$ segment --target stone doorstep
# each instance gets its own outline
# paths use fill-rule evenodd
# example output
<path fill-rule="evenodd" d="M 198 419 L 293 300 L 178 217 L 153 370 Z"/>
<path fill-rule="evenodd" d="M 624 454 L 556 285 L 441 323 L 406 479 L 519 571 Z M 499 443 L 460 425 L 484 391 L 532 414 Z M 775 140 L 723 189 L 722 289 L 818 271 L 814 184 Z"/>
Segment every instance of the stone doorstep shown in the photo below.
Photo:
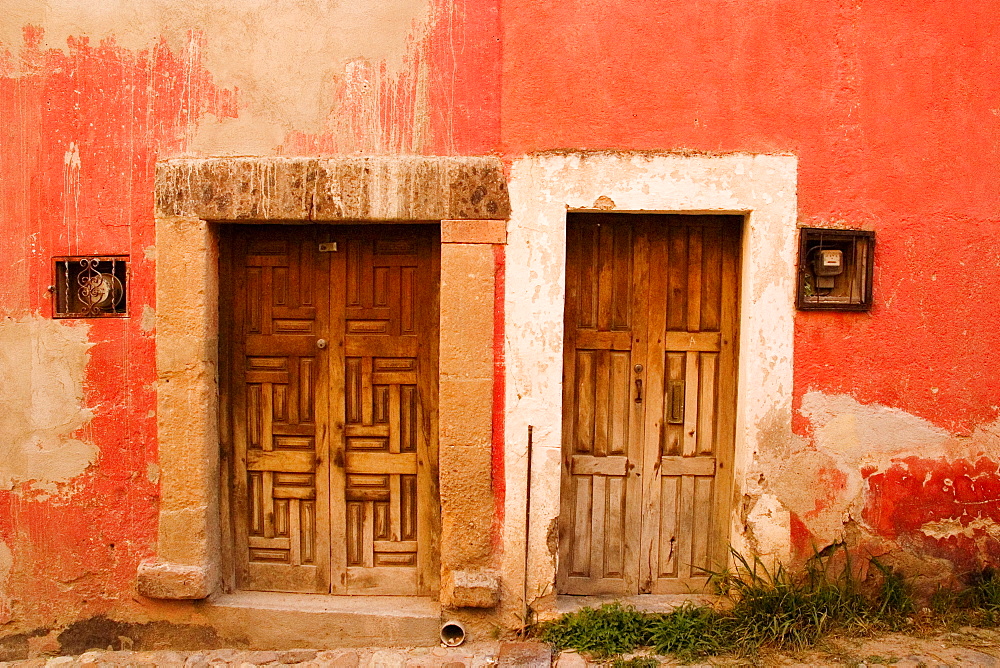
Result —
<path fill-rule="evenodd" d="M 555 597 L 555 602 L 551 609 L 540 615 L 540 620 L 544 621 L 555 618 L 563 614 L 575 612 L 583 608 L 595 608 L 607 603 L 612 603 L 616 602 L 633 607 L 642 612 L 668 612 L 686 603 L 691 603 L 697 605 L 711 605 L 718 601 L 720 597 L 712 594 L 643 594 L 631 596 L 595 596 L 560 595 Z"/>
<path fill-rule="evenodd" d="M 376 646 L 432 646 L 440 644 L 441 608 L 436 600 L 421 597 L 347 596 L 261 592 L 237 592 L 214 596 L 198 607 L 199 611 L 220 636 L 244 643 L 250 648 L 269 649 L 290 649 L 304 647 L 330 648 Z"/>

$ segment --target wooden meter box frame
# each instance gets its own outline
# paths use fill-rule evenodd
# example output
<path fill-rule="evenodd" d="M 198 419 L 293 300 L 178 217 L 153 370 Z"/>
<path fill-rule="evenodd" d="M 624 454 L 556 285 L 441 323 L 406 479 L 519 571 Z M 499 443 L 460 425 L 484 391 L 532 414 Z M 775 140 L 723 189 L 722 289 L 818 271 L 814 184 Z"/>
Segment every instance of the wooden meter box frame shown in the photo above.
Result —
<path fill-rule="evenodd" d="M 816 228 L 801 228 L 799 233 L 798 278 L 796 288 L 796 307 L 801 310 L 831 310 L 868 311 L 872 307 L 874 248 L 874 231 Z M 841 274 L 836 277 L 834 288 L 818 288 L 813 266 L 814 255 L 821 250 L 838 250 L 842 252 L 844 266 Z"/>

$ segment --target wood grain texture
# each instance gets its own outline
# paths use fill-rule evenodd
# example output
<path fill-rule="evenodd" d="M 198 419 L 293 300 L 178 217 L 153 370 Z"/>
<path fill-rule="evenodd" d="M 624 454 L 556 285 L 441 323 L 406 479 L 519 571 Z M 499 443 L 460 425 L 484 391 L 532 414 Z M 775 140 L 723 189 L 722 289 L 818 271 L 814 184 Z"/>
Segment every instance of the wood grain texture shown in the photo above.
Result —
<path fill-rule="evenodd" d="M 410 595 L 433 595 L 438 587 L 437 388 L 437 337 L 438 231 L 431 226 L 341 227 L 256 226 L 237 235 L 227 234 L 223 285 L 230 307 L 226 384 L 233 447 L 229 499 L 237 587 L 255 590 Z M 318 243 L 336 241 L 340 253 L 319 253 Z"/>
<path fill-rule="evenodd" d="M 561 547 L 558 587 L 564 593 L 625 593 L 637 587 L 641 482 L 633 471 L 641 462 L 642 405 L 636 402 L 635 365 L 644 363 L 645 329 L 645 295 L 637 288 L 646 282 L 645 228 L 635 226 L 634 216 L 574 216 L 568 232 L 568 245 L 564 403 L 571 408 L 564 413 L 564 465 L 561 490 L 563 507 L 572 510 L 562 515 L 560 525 Z"/>
<path fill-rule="evenodd" d="M 264 227 L 250 235 L 227 235 L 223 269 L 224 304 L 230 304 L 227 371 L 224 394 L 231 398 L 228 418 L 232 428 L 232 469 L 228 485 L 237 587 L 248 589 L 301 592 L 324 592 L 330 589 L 330 515 L 328 446 L 318 420 L 328 402 L 327 376 L 317 370 L 318 349 L 313 341 L 328 325 L 327 298 L 329 285 L 323 259 L 313 261 L 314 230 L 286 230 Z"/>
<path fill-rule="evenodd" d="M 674 593 L 703 587 L 702 569 L 717 565 L 720 546 L 726 546 L 735 410 L 736 339 L 740 221 L 737 217 L 713 216 L 574 214 L 568 218 L 565 328 L 562 504 L 557 591 L 572 594 Z"/>

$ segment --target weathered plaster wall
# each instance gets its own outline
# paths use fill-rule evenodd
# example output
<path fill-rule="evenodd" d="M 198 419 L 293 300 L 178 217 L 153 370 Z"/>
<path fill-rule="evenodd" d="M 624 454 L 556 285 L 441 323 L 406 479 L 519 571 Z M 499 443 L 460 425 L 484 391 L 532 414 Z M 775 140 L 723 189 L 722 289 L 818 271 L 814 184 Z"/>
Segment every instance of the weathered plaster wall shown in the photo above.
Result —
<path fill-rule="evenodd" d="M 996 557 L 997 441 L 1000 387 L 1000 307 L 994 299 L 1000 262 L 1000 223 L 994 174 L 1000 151 L 1000 58 L 994 2 L 969 0 L 958 13 L 949 3 L 873 1 L 663 3 L 641 2 L 594 4 L 545 0 L 417 0 L 281 3 L 102 2 L 0 0 L 0 253 L 10 260 L 0 288 L 0 316 L 23 378 L 28 351 L 71 350 L 44 379 L 67 378 L 65 388 L 31 395 L 32 410 L 47 392 L 73 394 L 67 413 L 41 431 L 71 445 L 70 468 L 10 464 L 0 503 L 0 581 L 0 615 L 10 633 L 129 606 L 136 566 L 155 546 L 159 469 L 155 436 L 153 166 L 157 158 L 204 154 L 505 153 L 516 169 L 525 154 L 548 149 L 674 150 L 796 154 L 799 224 L 864 227 L 878 232 L 875 309 L 869 314 L 796 314 L 793 410 L 773 412 L 770 430 L 783 433 L 791 422 L 797 439 L 778 441 L 745 477 L 758 482 L 743 500 L 746 533 L 760 549 L 805 552 L 849 532 L 873 550 L 945 559 L 964 568 Z M 132 258 L 131 319 L 77 325 L 49 323 L 50 258 L 56 254 L 124 252 Z M 523 215 L 522 242 L 507 281 L 530 290 L 506 305 L 514 321 L 531 315 L 535 301 L 556 304 L 561 276 L 543 256 L 562 249 L 559 235 Z M 562 339 L 527 327 L 518 336 L 550 354 Z M 526 370 L 512 368 L 507 399 L 529 404 L 516 387 Z M 507 444 L 523 443 L 526 421 L 510 418 Z M 4 405 L 23 406 L 24 389 L 2 390 Z M 517 278 L 530 265 L 546 271 Z M 533 375 L 554 371 L 546 362 Z"/>
<path fill-rule="evenodd" d="M 563 319 L 565 263 L 566 214 L 568 210 L 612 210 L 624 212 L 708 212 L 744 214 L 740 315 L 739 368 L 734 475 L 735 485 L 732 540 L 739 548 L 774 525 L 773 521 L 741 518 L 739 499 L 758 490 L 757 461 L 763 452 L 788 447 L 791 437 L 793 339 L 793 310 L 790 295 L 794 277 L 796 190 L 796 158 L 789 156 L 632 154 L 615 152 L 555 153 L 527 157 L 513 163 L 510 179 L 511 214 L 506 261 L 506 496 L 503 573 L 505 618 L 511 623 L 522 613 L 524 591 L 536 613 L 550 611 L 555 577 L 561 465 Z M 770 540 L 752 545 L 780 558 L 789 556 L 787 535 L 774 534 Z M 527 441 L 529 425 L 533 435 L 532 474 L 529 527 L 524 526 L 527 497 Z"/>
<path fill-rule="evenodd" d="M 58 483 L 67 482 L 81 473 L 96 460 L 97 447 L 75 437 L 91 420 L 93 412 L 84 405 L 83 378 L 90 346 L 85 325 L 75 326 L 71 323 L 27 316 L 18 320 L 5 319 L 0 322 L 0 377 L 9 379 L 0 400 L 0 489 L 27 492 L 56 492 Z"/>
<path fill-rule="evenodd" d="M 156 412 L 153 186 L 155 161 L 166 157 L 211 154 L 482 154 L 496 145 L 498 134 L 498 3 L 467 4 L 460 0 L 398 0 L 376 3 L 326 1 L 285 3 L 86 2 L 0 0 L 0 206 L 0 253 L 10 260 L 0 288 L 0 331 L 5 376 L 27 380 L 1 389 L 4 459 L 0 480 L 0 541 L 10 549 L 0 555 L 0 622 L 3 636 L 105 613 L 136 615 L 143 604 L 134 594 L 136 568 L 155 549 L 161 464 L 157 455 Z M 130 318 L 80 323 L 50 321 L 51 256 L 110 253 L 130 255 Z"/>
<path fill-rule="evenodd" d="M 755 472 L 760 487 L 749 490 L 743 511 L 758 547 L 793 542 L 799 555 L 848 534 L 872 550 L 951 559 L 961 569 L 1000 559 L 1000 545 L 991 529 L 998 455 L 995 450 L 996 421 L 1000 415 L 1000 304 L 994 299 L 1000 262 L 1000 218 L 995 177 L 1000 151 L 1000 67 L 995 4 L 989 0 L 968 1 L 957 14 L 949 3 L 822 0 L 818 2 L 604 3 L 503 0 L 502 147 L 511 155 L 554 149 L 664 150 L 788 152 L 798 156 L 798 224 L 859 227 L 876 231 L 875 306 L 869 314 L 799 313 L 795 315 L 795 443 L 777 444 Z M 861 457 L 874 438 L 883 444 Z M 786 423 L 789 415 L 775 414 L 775 425 Z M 540 236 L 532 251 L 552 240 Z"/>
<path fill-rule="evenodd" d="M 179 3 L 168 0 L 98 3 L 61 0 L 3 0 L 0 9 L 7 18 L 0 27 L 0 42 L 16 53 L 26 26 L 38 29 L 37 47 L 43 52 L 73 53 L 73 44 L 92 42 L 115 54 L 140 54 L 154 47 L 185 56 L 192 67 L 203 68 L 226 94 L 226 105 L 179 129 L 185 138 L 182 153 L 208 155 L 422 152 L 467 152 L 475 144 L 491 146 L 496 134 L 496 8 L 490 2 L 469 12 L 464 3 L 447 0 L 397 0 L 375 3 L 317 0 L 302 3 L 258 2 Z M 187 106 L 201 104 L 193 97 Z"/>

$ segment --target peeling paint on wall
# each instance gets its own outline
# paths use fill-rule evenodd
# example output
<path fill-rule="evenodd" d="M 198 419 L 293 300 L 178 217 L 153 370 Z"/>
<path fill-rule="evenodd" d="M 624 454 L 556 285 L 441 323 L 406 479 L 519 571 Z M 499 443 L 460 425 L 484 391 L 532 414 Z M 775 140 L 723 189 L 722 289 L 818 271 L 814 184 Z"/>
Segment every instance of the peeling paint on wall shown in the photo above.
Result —
<path fill-rule="evenodd" d="M 86 327 L 38 317 L 26 317 L 18 320 L 8 319 L 0 320 L 0 378 L 8 379 L 0 396 L 0 487 L 7 490 L 26 483 L 35 489 L 55 491 L 58 483 L 64 483 L 79 475 L 96 460 L 98 448 L 75 435 L 92 419 L 92 411 L 84 406 L 83 380 L 90 346 Z"/>
<path fill-rule="evenodd" d="M 10 607 L 10 598 L 7 586 L 7 582 L 13 563 L 13 559 L 11 551 L 7 544 L 0 540 L 0 625 L 5 624 L 10 621 L 11 612 Z"/>
<path fill-rule="evenodd" d="M 805 394 L 802 400 L 801 413 L 810 420 L 815 443 L 819 449 L 845 464 L 855 465 L 900 453 L 917 451 L 929 456 L 939 452 L 949 435 L 947 431 L 926 420 L 896 408 L 874 404 L 864 405 L 848 395 L 830 395 L 813 391 Z"/>
<path fill-rule="evenodd" d="M 131 52 L 149 49 L 161 41 L 174 52 L 184 52 L 197 39 L 198 55 L 220 85 L 240 90 L 240 118 L 217 118 L 201 125 L 193 137 L 190 149 L 209 153 L 272 152 L 288 131 L 317 132 L 323 128 L 338 78 L 343 76 L 346 64 L 359 60 L 380 63 L 390 77 L 402 70 L 413 32 L 426 30 L 431 8 L 430 0 L 397 0 L 375 3 L 324 0 L 290 3 L 261 0 L 249 3 L 241 0 L 180 4 L 172 0 L 113 1 L 96 3 L 65 0 L 1 0 L 0 9 L 5 19 L 0 26 L 0 41 L 10 46 L 20 43 L 22 26 L 33 25 L 43 27 L 42 49 L 66 49 L 68 40 L 86 37 L 96 41 L 106 40 Z"/>
<path fill-rule="evenodd" d="M 896 408 L 875 404 L 864 404 L 849 395 L 810 391 L 804 395 L 800 412 L 805 419 L 805 436 L 795 436 L 789 448 L 759 452 L 755 462 L 760 478 L 747 519 L 754 533 L 767 533 L 774 544 L 790 546 L 799 558 L 811 555 L 813 550 L 850 535 L 857 545 L 878 554 L 921 556 L 938 561 L 938 577 L 945 577 L 955 569 L 972 569 L 991 562 L 1000 549 L 1000 420 L 964 436 L 953 435 L 929 421 Z"/>

